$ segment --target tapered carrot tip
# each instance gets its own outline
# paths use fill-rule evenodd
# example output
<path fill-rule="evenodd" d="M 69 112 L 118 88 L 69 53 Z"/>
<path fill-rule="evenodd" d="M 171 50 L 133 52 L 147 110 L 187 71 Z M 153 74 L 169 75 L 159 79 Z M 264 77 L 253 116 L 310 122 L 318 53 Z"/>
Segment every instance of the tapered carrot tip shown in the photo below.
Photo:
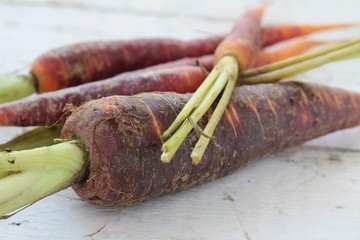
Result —
<path fill-rule="evenodd" d="M 274 50 L 270 51 L 264 50 L 266 51 L 261 51 L 258 55 L 257 59 L 253 67 L 257 68 L 265 65 L 273 63 L 293 57 L 301 54 L 306 52 L 307 51 L 319 46 L 331 43 L 332 42 L 324 41 L 299 41 L 301 42 L 296 42 L 292 44 L 290 44 L 275 51 Z"/>
<path fill-rule="evenodd" d="M 308 35 L 319 32 L 330 30 L 334 30 L 338 29 L 356 27 L 360 27 L 360 23 L 335 23 L 331 24 L 292 24 L 276 26 L 270 26 L 266 27 L 262 30 L 263 34 L 263 47 L 269 46 L 275 43 L 283 41 L 297 37 Z"/>

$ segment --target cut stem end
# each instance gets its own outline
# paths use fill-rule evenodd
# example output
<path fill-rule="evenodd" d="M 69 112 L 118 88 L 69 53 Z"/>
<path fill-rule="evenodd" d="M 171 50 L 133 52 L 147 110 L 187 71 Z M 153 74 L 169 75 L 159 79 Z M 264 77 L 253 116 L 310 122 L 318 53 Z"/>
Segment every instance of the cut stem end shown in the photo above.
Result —
<path fill-rule="evenodd" d="M 34 93 L 36 93 L 36 89 L 35 85 L 34 80 L 31 76 L 3 76 L 5 77 L 0 77 L 0 104 L 9 102 L 23 98 L 30 95 Z"/>
<path fill-rule="evenodd" d="M 35 149 L 0 153 L 0 192 L 2 193 L 0 197 L 0 216 L 3 216 L 16 210 L 22 208 L 58 191 L 70 186 L 85 166 L 85 154 L 83 150 L 75 141 L 72 141 L 47 147 L 43 147 Z"/>

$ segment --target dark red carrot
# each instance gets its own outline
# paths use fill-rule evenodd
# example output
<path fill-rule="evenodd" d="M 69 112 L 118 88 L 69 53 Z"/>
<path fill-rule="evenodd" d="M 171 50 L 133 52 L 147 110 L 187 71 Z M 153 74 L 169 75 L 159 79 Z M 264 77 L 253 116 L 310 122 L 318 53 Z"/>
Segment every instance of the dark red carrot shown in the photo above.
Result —
<path fill-rule="evenodd" d="M 260 24 L 264 10 L 267 4 L 265 4 L 249 10 L 236 22 L 231 33 L 222 41 L 216 49 L 214 55 L 214 60 L 215 66 L 209 75 L 195 93 L 168 129 L 165 130 L 163 134 L 164 138 L 169 138 L 164 143 L 162 147 L 163 152 L 162 159 L 165 162 L 169 162 L 193 127 L 194 123 L 198 122 L 219 94 L 224 90 L 220 99 L 218 105 L 198 141 L 192 153 L 192 157 L 194 164 L 199 163 L 218 122 L 226 108 L 226 106 L 236 85 L 239 73 L 251 67 L 254 63 L 261 45 L 262 38 Z"/>
<path fill-rule="evenodd" d="M 72 185 L 77 194 L 83 199 L 93 204 L 103 206 L 122 207 L 132 205 L 170 193 L 181 191 L 226 175 L 254 160 L 288 147 L 297 145 L 309 140 L 340 129 L 360 125 L 360 94 L 313 84 L 287 82 L 287 83 L 246 86 L 236 89 L 227 108 L 201 161 L 198 165 L 193 165 L 190 156 L 196 138 L 187 138 L 174 157 L 174 161 L 167 164 L 160 161 L 163 130 L 167 128 L 191 96 L 171 93 L 146 93 L 128 97 L 124 96 L 113 96 L 88 102 L 76 110 L 67 120 L 62 131 L 63 143 L 49 147 L 17 152 L 0 154 L 0 171 L 4 176 L 0 180 L 8 183 L 0 185 L 0 191 L 4 194 L 0 203 L 0 217 L 25 205 L 30 204 L 65 187 Z M 203 126 L 210 118 L 208 113 L 199 124 Z M 28 189 L 20 184 L 28 184 L 40 190 Z"/>
<path fill-rule="evenodd" d="M 191 66 L 163 69 L 151 71 L 147 71 L 139 70 L 134 72 L 124 73 L 110 79 L 86 84 L 57 91 L 40 94 L 31 98 L 16 101 L 0 105 L 0 125 L 26 126 L 43 125 L 52 125 L 64 121 L 67 114 L 63 111 L 69 103 L 72 106 L 77 106 L 89 100 L 114 95 L 131 95 L 143 92 L 162 91 L 174 91 L 179 93 L 194 92 L 207 76 L 199 67 Z"/>
<path fill-rule="evenodd" d="M 123 72 L 139 69 L 153 65 L 186 57 L 196 57 L 212 53 L 223 38 L 215 37 L 189 41 L 183 41 L 172 39 L 143 39 L 127 41 L 93 42 L 83 43 L 62 47 L 46 53 L 38 57 L 31 66 L 31 73 L 37 80 L 38 93 L 52 91 L 64 88 L 111 77 Z M 262 29 L 263 41 L 265 47 L 287 39 L 319 31 L 330 29 L 348 27 L 352 24 L 335 24 L 331 25 L 304 25 L 280 26 Z"/>
<path fill-rule="evenodd" d="M 225 175 L 247 164 L 254 159 L 271 154 L 284 148 L 300 144 L 306 141 L 336 130 L 360 124 L 360 95 L 356 93 L 348 93 L 342 90 L 315 85 L 294 82 L 288 83 L 239 88 L 235 92 L 224 116 L 214 134 L 214 140 L 206 151 L 202 161 L 198 166 L 191 165 L 190 153 L 195 143 L 194 138 L 187 138 L 169 165 L 160 162 L 161 133 L 167 128 L 188 99 L 184 96 L 169 93 L 163 94 L 146 94 L 130 98 L 114 97 L 89 103 L 69 118 L 62 132 L 62 137 L 66 139 L 77 139 L 86 145 L 92 158 L 86 180 L 74 185 L 74 189 L 81 198 L 95 204 L 109 206 L 127 206 L 157 197 L 166 193 L 184 190 Z M 208 115 L 200 123 L 202 127 L 209 119 Z M 104 166 L 111 166 L 99 173 L 98 168 Z"/>
<path fill-rule="evenodd" d="M 123 72 L 140 69 L 150 66 L 186 57 L 196 57 L 212 53 L 222 38 L 220 37 L 210 37 L 210 38 L 188 41 L 184 41 L 172 39 L 141 39 L 126 41 L 102 41 L 81 43 L 56 49 L 39 56 L 34 62 L 31 67 L 30 76 L 9 77 L 9 78 L 4 77 L 1 82 L 0 95 L 5 97 L 0 97 L 0 104 L 18 99 L 28 95 L 34 92 L 43 93 L 108 78 Z M 24 88 L 24 86 L 28 86 L 26 91 L 19 92 L 20 96 L 16 94 L 18 88 Z"/>
<path fill-rule="evenodd" d="M 114 76 L 123 72 L 143 68 L 155 64 L 185 57 L 197 56 L 212 53 L 218 44 L 224 38 L 220 37 L 211 37 L 211 38 L 189 41 L 182 41 L 171 39 L 155 39 L 123 41 L 114 41 L 108 42 L 104 41 L 81 43 L 60 48 L 45 53 L 36 59 L 32 65 L 30 76 L 1 77 L 0 103 L 12 101 L 29 95 L 35 92 L 41 93 L 78 85 L 84 83 L 105 79 Z M 279 26 L 262 29 L 263 46 L 267 46 L 287 39 L 329 29 L 348 27 L 356 25 L 354 24 L 330 24 L 328 25 L 303 25 Z M 18 91 L 20 87 L 22 91 Z"/>
<path fill-rule="evenodd" d="M 96 79 L 105 79 L 116 75 L 122 72 L 130 71 L 186 57 L 196 57 L 212 53 L 215 47 L 220 41 L 221 37 L 214 37 L 205 39 L 190 41 L 183 41 L 172 39 L 146 39 L 126 41 L 101 42 L 83 43 L 55 50 L 41 56 L 33 63 L 31 71 L 34 76 L 38 79 L 38 91 L 43 92 L 52 91 L 93 81 Z"/>
<path fill-rule="evenodd" d="M 108 41 L 82 43 L 63 47 L 46 53 L 38 57 L 32 65 L 31 72 L 38 81 L 38 91 L 41 92 L 51 91 L 97 80 L 104 79 L 114 76 L 122 72 L 139 69 L 153 65 L 186 57 L 196 57 L 212 53 L 223 38 L 215 36 L 215 37 L 189 41 L 184 41 L 172 39 L 143 39 L 127 41 Z M 351 24 L 331 24 L 327 25 L 302 25 L 278 26 L 262 29 L 263 45 L 266 46 L 298 36 L 306 35 L 315 32 L 332 29 L 354 26 Z"/>

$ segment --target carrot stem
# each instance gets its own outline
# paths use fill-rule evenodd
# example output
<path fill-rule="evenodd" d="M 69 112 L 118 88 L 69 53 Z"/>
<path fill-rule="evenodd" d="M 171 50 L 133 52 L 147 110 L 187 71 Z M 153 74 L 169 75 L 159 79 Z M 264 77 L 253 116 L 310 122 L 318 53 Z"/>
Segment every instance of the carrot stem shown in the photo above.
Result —
<path fill-rule="evenodd" d="M 2 193 L 0 197 L 0 216 L 6 217 L 5 215 L 35 202 L 53 193 L 70 186 L 77 177 L 84 167 L 86 162 L 85 158 L 85 154 L 83 150 L 76 141 L 70 141 L 64 143 L 58 144 L 48 147 L 43 147 L 35 149 L 0 153 L 0 174 L 3 176 L 0 179 L 0 192 Z"/>
<path fill-rule="evenodd" d="M 250 84 L 263 83 L 274 82 L 297 75 L 304 72 L 315 68 L 331 62 L 343 60 L 357 57 L 360 53 L 360 39 L 357 39 L 358 44 L 353 44 L 346 47 L 340 48 L 331 52 L 323 51 L 324 54 L 321 55 L 317 54 L 312 58 L 305 58 L 307 59 L 296 64 L 290 65 L 277 70 L 271 71 L 267 73 L 261 74 L 254 76 L 240 78 L 240 84 Z M 299 57 L 300 58 L 304 57 L 301 54 Z"/>
<path fill-rule="evenodd" d="M 11 76 L 1 77 L 0 80 L 0 104 L 12 101 L 21 98 L 28 96 L 36 92 L 36 88 L 32 77 L 23 75 L 25 76 Z"/>
<path fill-rule="evenodd" d="M 238 75 L 238 69 L 239 67 L 236 58 L 229 56 L 224 56 L 219 62 L 215 68 L 221 73 L 219 74 L 213 74 L 218 77 L 211 76 L 212 72 L 204 82 L 206 88 L 201 89 L 201 94 L 193 95 L 170 127 L 166 130 L 164 135 L 170 134 L 175 130 L 177 126 L 180 126 L 176 132 L 163 144 L 162 149 L 163 153 L 161 156 L 161 160 L 166 163 L 170 162 L 183 141 L 193 128 L 193 124 L 191 124 L 187 118 L 189 115 L 196 124 L 208 110 L 224 88 L 231 79 L 235 82 Z M 224 111 L 229 100 L 225 104 L 225 97 L 221 105 L 216 106 L 219 108 L 218 112 Z M 210 129 L 216 127 L 217 123 L 214 119 L 210 124 L 214 125 Z M 229 90 L 225 93 L 231 96 L 232 91 Z M 212 134 L 204 133 L 211 138 Z"/>
<path fill-rule="evenodd" d="M 163 138 L 166 138 L 170 136 L 181 124 L 190 114 L 196 106 L 200 101 L 204 97 L 218 77 L 221 72 L 221 68 L 224 63 L 220 63 L 216 66 L 215 66 L 211 72 L 197 90 L 182 110 L 177 116 L 176 118 L 170 126 L 163 134 Z"/>
<path fill-rule="evenodd" d="M 230 75 L 229 80 L 226 86 L 223 94 L 221 98 L 218 103 L 218 104 L 211 117 L 203 132 L 195 146 L 194 150 L 192 151 L 191 156 L 193 164 L 198 164 L 200 161 L 213 135 L 214 131 L 220 120 L 230 100 L 235 87 L 236 86 L 237 78 L 236 76 Z"/>
<path fill-rule="evenodd" d="M 247 70 L 240 74 L 242 78 L 249 77 L 256 75 L 261 75 L 259 74 L 267 73 L 284 68 L 284 67 L 291 66 L 298 63 L 308 60 L 314 59 L 316 57 L 324 55 L 345 48 L 355 45 L 360 43 L 360 39 L 356 39 L 354 40 L 348 41 L 331 46 L 312 52 L 299 55 L 291 58 L 261 67 Z"/>
<path fill-rule="evenodd" d="M 197 123 L 201 118 L 208 110 L 212 104 L 216 99 L 226 84 L 228 79 L 228 75 L 226 72 L 222 72 L 215 80 L 206 93 L 206 95 L 203 95 L 201 99 L 195 99 L 194 103 L 195 102 L 199 102 L 196 108 L 192 108 L 193 111 L 190 116 L 194 123 Z M 161 160 L 164 162 L 169 162 L 173 157 L 180 146 L 188 134 L 193 128 L 193 126 L 187 118 L 189 115 L 187 115 L 183 122 L 179 122 L 182 124 L 176 132 L 163 144 L 162 149 L 163 153 L 161 156 Z M 187 111 L 186 104 L 183 110 Z M 189 101 L 192 105 L 191 99 Z M 180 112 L 178 116 L 182 113 Z"/>

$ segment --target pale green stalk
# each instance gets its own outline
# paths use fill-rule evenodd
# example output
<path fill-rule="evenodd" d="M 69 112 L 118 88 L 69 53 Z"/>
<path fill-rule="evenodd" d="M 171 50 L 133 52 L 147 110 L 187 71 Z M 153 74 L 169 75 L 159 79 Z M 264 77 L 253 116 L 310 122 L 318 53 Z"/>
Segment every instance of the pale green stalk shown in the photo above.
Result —
<path fill-rule="evenodd" d="M 196 123 L 200 120 L 203 115 L 207 112 L 211 105 L 216 99 L 226 84 L 227 83 L 228 75 L 227 73 L 221 73 L 215 82 L 208 91 L 205 99 L 203 99 L 190 115 L 191 119 Z M 164 162 L 170 162 L 176 152 L 185 138 L 188 134 L 193 128 L 193 124 L 191 124 L 186 118 L 185 120 L 178 130 L 163 144 L 162 149 L 163 153 L 161 156 L 161 160 Z"/>
<path fill-rule="evenodd" d="M 184 120 L 179 123 L 175 123 L 178 125 L 182 124 L 174 134 L 163 144 L 162 149 L 163 152 L 160 159 L 164 162 L 170 162 L 173 157 L 183 141 L 189 133 L 194 127 L 187 118 L 190 113 L 190 118 L 196 123 L 200 120 L 202 116 L 206 113 L 216 99 L 227 84 L 230 79 L 237 79 L 238 73 L 238 64 L 235 58 L 230 56 L 227 56 L 222 58 L 216 68 L 220 73 L 214 80 L 213 76 L 209 75 L 211 79 L 211 84 L 206 89 L 202 94 L 193 95 L 190 101 L 195 102 L 199 105 L 197 106 L 192 106 L 193 112 L 189 111 L 185 116 Z M 220 104 L 217 108 L 223 109 L 219 111 L 224 111 L 226 107 L 227 103 L 225 104 Z M 218 123 L 214 121 L 214 122 L 210 123 L 215 125 L 214 129 Z M 226 91 L 231 96 L 232 92 Z M 196 96 L 195 100 L 191 100 L 194 98 L 194 95 Z M 187 103 L 183 109 L 187 108 Z M 166 132 L 170 131 L 168 129 Z"/>
<path fill-rule="evenodd" d="M 34 79 L 29 76 L 3 76 L 5 77 L 0 77 L 0 104 L 10 102 L 30 95 L 36 92 L 36 88 L 34 84 Z"/>
<path fill-rule="evenodd" d="M 226 87 L 225 88 L 224 92 L 218 103 L 216 108 L 212 114 L 212 115 L 203 132 L 195 146 L 191 154 L 191 156 L 193 164 L 198 164 L 200 161 L 213 135 L 214 131 L 220 120 L 227 106 L 230 101 L 231 97 L 236 85 L 237 80 L 237 76 L 233 76 L 231 77 L 230 77 Z"/>
<path fill-rule="evenodd" d="M 345 48 L 313 58 L 284 68 L 267 73 L 261 74 L 256 76 L 241 78 L 239 84 L 243 85 L 244 84 L 253 84 L 260 83 L 275 82 L 287 78 L 295 76 L 304 72 L 326 64 L 331 62 L 343 60 L 350 58 L 354 58 L 360 55 L 360 43 L 355 45 L 349 46 Z"/>
<path fill-rule="evenodd" d="M 297 56 L 283 60 L 281 61 L 266 65 L 262 67 L 251 69 L 245 71 L 239 76 L 243 78 L 270 72 L 281 69 L 288 66 L 292 66 L 293 65 L 304 61 L 311 60 L 315 58 L 338 50 L 356 45 L 360 43 L 360 39 L 354 39 L 356 40 L 345 41 L 345 42 L 334 45 L 315 51 L 308 53 L 301 54 Z"/>
<path fill-rule="evenodd" d="M 6 217 L 5 215 L 35 202 L 43 198 L 64 188 L 69 187 L 78 176 L 86 165 L 86 155 L 82 147 L 76 141 L 70 141 L 47 147 L 43 147 L 35 149 L 0 153 L 0 173 L 7 176 L 0 177 L 0 192 L 2 193 L 0 197 L 0 216 Z"/>
<path fill-rule="evenodd" d="M 166 138 L 170 136 L 181 124 L 190 114 L 196 106 L 206 94 L 209 89 L 213 84 L 221 72 L 221 68 L 220 66 L 224 64 L 224 60 L 223 63 L 219 63 L 219 66 L 215 66 L 213 70 L 207 77 L 205 80 L 199 87 L 188 102 L 187 103 L 167 130 L 163 133 L 163 137 Z"/>

